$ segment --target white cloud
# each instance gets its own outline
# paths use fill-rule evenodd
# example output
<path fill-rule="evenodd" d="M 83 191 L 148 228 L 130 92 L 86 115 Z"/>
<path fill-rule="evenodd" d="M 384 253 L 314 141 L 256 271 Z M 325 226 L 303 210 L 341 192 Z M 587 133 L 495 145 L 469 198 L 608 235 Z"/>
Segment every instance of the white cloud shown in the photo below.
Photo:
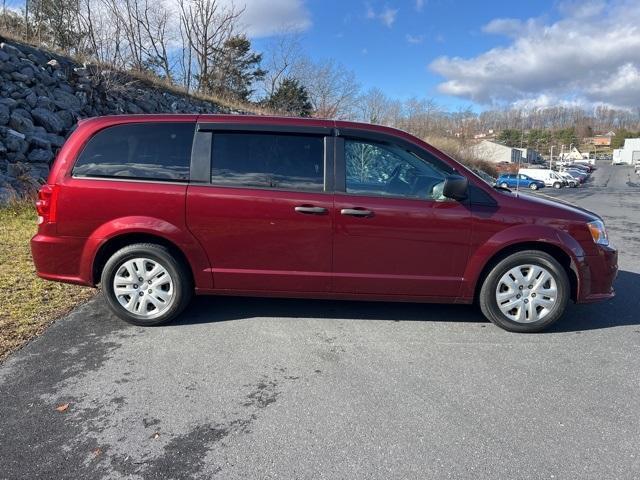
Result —
<path fill-rule="evenodd" d="M 245 10 L 240 20 L 247 35 L 254 38 L 259 37 L 264 37 L 285 32 L 299 32 L 308 29 L 311 25 L 311 18 L 309 13 L 302 0 L 250 0 L 238 1 L 224 0 L 224 3 L 232 3 L 238 7 L 244 6 Z"/>
<path fill-rule="evenodd" d="M 365 18 L 371 20 L 378 20 L 382 22 L 386 27 L 391 28 L 395 22 L 398 11 L 398 9 L 394 9 L 389 7 L 385 7 L 384 9 L 377 13 L 368 1 L 365 5 Z"/>
<path fill-rule="evenodd" d="M 385 8 L 378 16 L 384 25 L 390 28 L 393 24 L 395 21 L 398 10 L 397 9 Z"/>
<path fill-rule="evenodd" d="M 425 4 L 425 0 L 415 0 L 415 10 L 419 12 L 423 10 Z"/>
<path fill-rule="evenodd" d="M 485 33 L 504 35 L 512 40 L 507 46 L 494 48 L 472 58 L 439 57 L 429 67 L 446 79 L 438 86 L 441 92 L 472 100 L 482 104 L 513 102 L 535 104 L 566 101 L 588 104 L 605 103 L 620 107 L 631 108 L 640 105 L 640 1 L 614 0 L 606 5 L 601 1 L 578 1 L 561 3 L 558 10 L 565 16 L 554 23 L 545 23 L 539 19 L 522 20 L 503 18 L 493 20 L 483 27 Z"/>
<path fill-rule="evenodd" d="M 233 8 L 237 10 L 244 9 L 238 20 L 238 30 L 251 38 L 255 38 L 306 31 L 312 24 L 310 13 L 301 0 L 217 0 L 218 6 L 228 9 Z M 173 28 L 177 29 L 180 16 L 180 9 L 178 0 L 156 0 L 159 4 L 163 4 L 171 12 L 170 19 Z"/>
<path fill-rule="evenodd" d="M 411 44 L 422 44 L 425 38 L 425 35 L 422 34 L 418 35 L 406 34 L 405 37 L 406 41 Z"/>

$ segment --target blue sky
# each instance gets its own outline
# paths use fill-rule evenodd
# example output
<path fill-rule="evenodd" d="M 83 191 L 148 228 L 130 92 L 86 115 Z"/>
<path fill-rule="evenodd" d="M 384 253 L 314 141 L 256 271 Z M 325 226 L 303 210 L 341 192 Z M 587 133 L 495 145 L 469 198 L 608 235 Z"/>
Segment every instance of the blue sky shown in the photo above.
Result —
<path fill-rule="evenodd" d="M 312 0 L 306 3 L 312 23 L 300 36 L 304 49 L 314 58 L 334 58 L 354 71 L 364 88 L 378 87 L 391 97 L 405 99 L 412 96 L 431 97 L 452 108 L 474 103 L 466 99 L 439 93 L 437 87 L 443 77 L 429 69 L 430 62 L 441 56 L 473 57 L 496 46 L 507 43 L 504 37 L 482 33 L 482 26 L 499 17 L 529 18 L 545 15 L 551 18 L 556 14 L 552 1 L 510 1 L 482 2 L 471 0 L 427 0 L 420 4 L 413 0 L 394 2 L 373 0 L 369 2 L 330 0 Z M 394 21 L 385 23 L 383 15 L 388 10 L 395 11 Z M 260 48 L 262 40 L 256 39 L 256 47 Z"/>
<path fill-rule="evenodd" d="M 576 105 L 587 108 L 604 105 L 640 112 L 640 0 L 484 0 L 364 0 L 345 1 L 333 0 L 246 0 L 248 17 L 253 24 L 255 46 L 260 48 L 269 29 L 267 24 L 287 21 L 298 28 L 305 51 L 314 59 L 333 58 L 353 70 L 364 87 L 378 87 L 391 97 L 405 99 L 413 96 L 433 98 L 446 108 L 455 109 L 469 105 L 476 110 L 514 105 L 526 108 L 546 107 L 552 105 Z"/>

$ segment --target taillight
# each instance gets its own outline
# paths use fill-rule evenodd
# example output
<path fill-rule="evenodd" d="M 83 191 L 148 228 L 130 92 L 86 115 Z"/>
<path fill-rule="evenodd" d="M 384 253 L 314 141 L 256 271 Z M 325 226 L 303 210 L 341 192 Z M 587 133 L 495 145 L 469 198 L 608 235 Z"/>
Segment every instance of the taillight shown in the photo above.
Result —
<path fill-rule="evenodd" d="M 52 223 L 56 221 L 56 212 L 58 191 L 59 189 L 57 185 L 44 184 L 38 191 L 38 199 L 36 202 L 36 208 L 38 215 L 38 224 L 47 223 Z"/>

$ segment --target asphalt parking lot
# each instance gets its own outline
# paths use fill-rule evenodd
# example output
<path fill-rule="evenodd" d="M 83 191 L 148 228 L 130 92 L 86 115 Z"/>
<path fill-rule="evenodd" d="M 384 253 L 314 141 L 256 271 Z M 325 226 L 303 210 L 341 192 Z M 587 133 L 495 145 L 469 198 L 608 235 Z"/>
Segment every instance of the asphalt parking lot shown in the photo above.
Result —
<path fill-rule="evenodd" d="M 603 215 L 621 256 L 616 298 L 603 304 L 570 306 L 565 317 L 547 333 L 532 335 L 509 334 L 486 322 L 474 307 L 431 305 L 231 298 L 198 298 L 176 324 L 147 329 L 126 325 L 109 314 L 100 295 L 53 325 L 48 331 L 0 365 L 0 478 L 129 478 L 318 479 L 393 478 L 634 479 L 640 475 L 640 181 L 630 167 L 602 165 L 584 188 L 540 192 L 564 198 Z M 65 412 L 55 408 L 68 403 Z"/>

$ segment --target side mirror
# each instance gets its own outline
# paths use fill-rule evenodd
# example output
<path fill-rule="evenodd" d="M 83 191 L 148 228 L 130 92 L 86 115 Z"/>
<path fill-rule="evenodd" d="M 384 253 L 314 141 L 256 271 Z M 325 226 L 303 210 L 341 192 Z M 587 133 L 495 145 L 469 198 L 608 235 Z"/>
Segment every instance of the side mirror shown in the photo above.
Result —
<path fill-rule="evenodd" d="M 443 189 L 443 194 L 445 197 L 453 199 L 459 201 L 465 200 L 468 196 L 468 178 L 458 175 L 450 175 L 446 177 Z"/>

